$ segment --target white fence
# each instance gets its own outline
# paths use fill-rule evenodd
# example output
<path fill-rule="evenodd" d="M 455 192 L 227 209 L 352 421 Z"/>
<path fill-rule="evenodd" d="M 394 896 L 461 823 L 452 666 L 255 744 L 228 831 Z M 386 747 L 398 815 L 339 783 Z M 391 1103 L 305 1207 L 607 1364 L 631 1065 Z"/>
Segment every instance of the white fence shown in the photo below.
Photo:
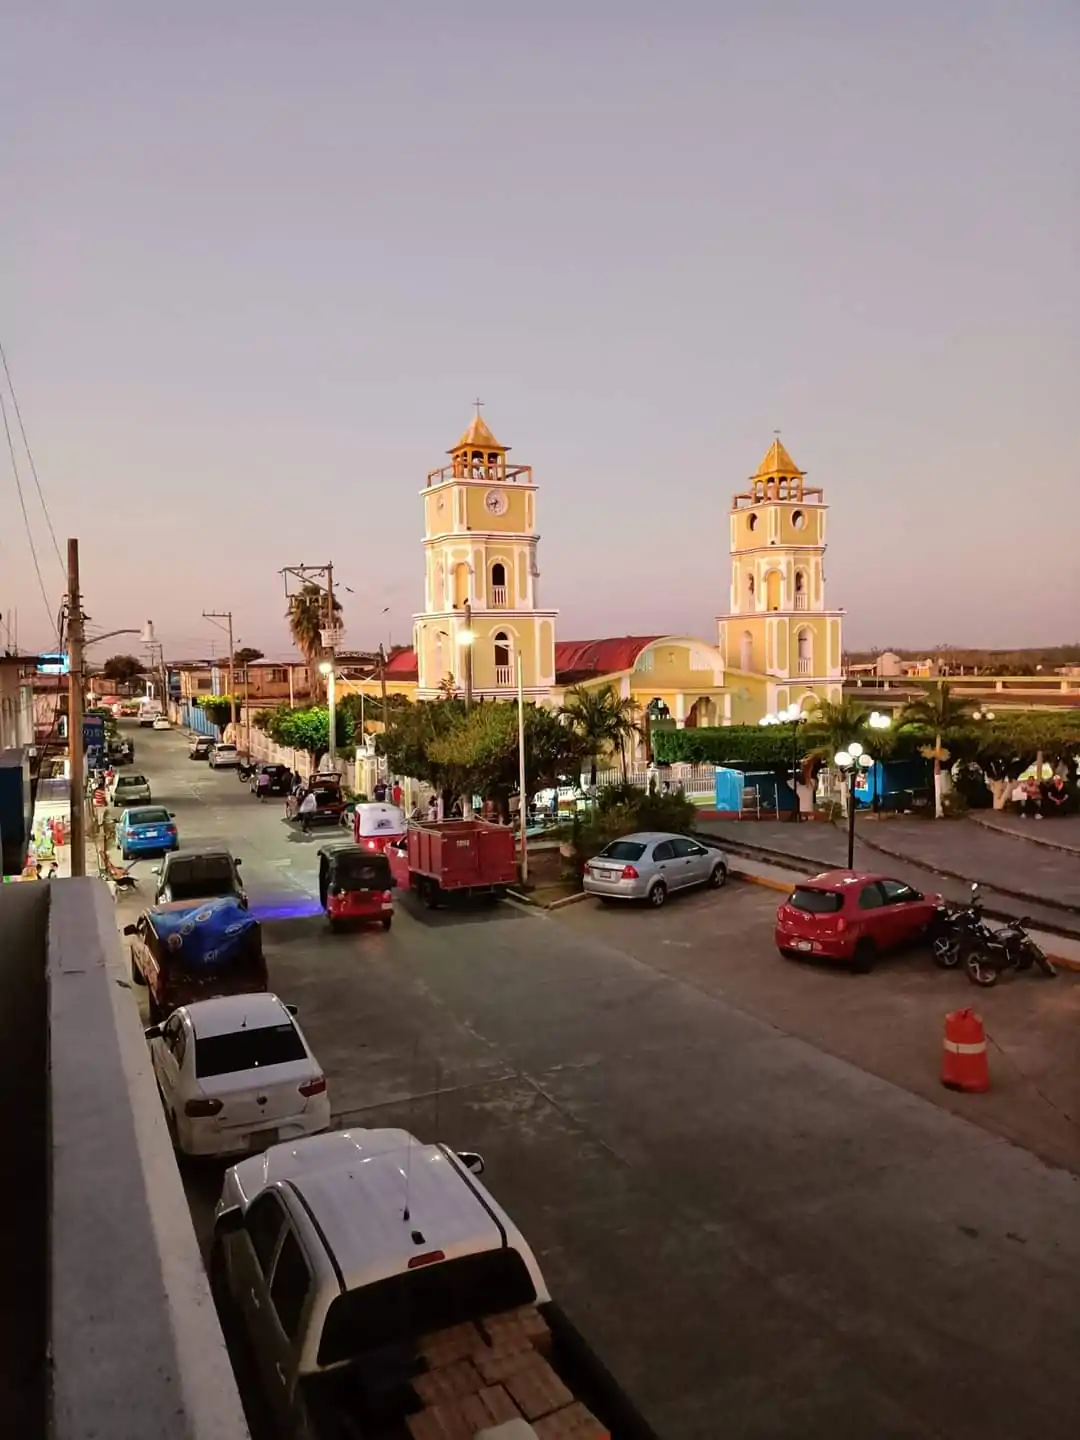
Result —
<path fill-rule="evenodd" d="M 711 765 L 693 766 L 686 764 L 673 764 L 662 769 L 637 767 L 630 769 L 626 775 L 619 769 L 598 770 L 596 782 L 598 789 L 627 782 L 646 790 L 652 781 L 661 792 L 666 787 L 672 790 L 680 789 L 690 797 L 714 796 L 716 787 L 716 767 Z M 590 783 L 590 772 L 586 768 L 580 778 L 580 789 L 588 790 Z M 575 792 L 569 787 L 562 787 L 560 794 L 568 797 Z"/>

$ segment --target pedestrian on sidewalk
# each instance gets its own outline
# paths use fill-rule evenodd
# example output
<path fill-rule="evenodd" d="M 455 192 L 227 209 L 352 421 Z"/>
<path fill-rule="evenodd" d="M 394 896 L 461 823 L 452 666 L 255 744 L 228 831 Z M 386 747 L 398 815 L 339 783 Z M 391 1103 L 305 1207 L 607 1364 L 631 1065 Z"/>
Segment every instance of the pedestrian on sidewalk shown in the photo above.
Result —
<path fill-rule="evenodd" d="M 1050 817 L 1056 817 L 1066 815 L 1072 807 L 1072 796 L 1061 774 L 1055 774 L 1046 787 L 1043 796 L 1043 813 Z"/>
<path fill-rule="evenodd" d="M 306 835 L 310 833 L 312 817 L 317 809 L 317 799 L 314 791 L 308 791 L 301 802 L 299 809 L 299 815 L 302 832 Z"/>
<path fill-rule="evenodd" d="M 1022 785 L 1021 818 L 1032 816 L 1037 820 L 1042 820 L 1042 791 L 1038 780 L 1030 776 Z"/>

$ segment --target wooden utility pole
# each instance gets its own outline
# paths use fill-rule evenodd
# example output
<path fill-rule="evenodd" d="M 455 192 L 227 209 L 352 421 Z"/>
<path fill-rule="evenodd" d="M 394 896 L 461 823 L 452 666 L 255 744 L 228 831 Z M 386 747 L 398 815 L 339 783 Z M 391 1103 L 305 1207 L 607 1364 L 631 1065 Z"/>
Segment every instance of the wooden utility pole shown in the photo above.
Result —
<path fill-rule="evenodd" d="M 68 721 L 71 876 L 85 877 L 85 791 L 83 723 L 84 717 L 84 622 L 80 585 L 78 540 L 68 539 L 68 639 L 69 661 L 68 690 Z"/>
<path fill-rule="evenodd" d="M 228 674 L 231 721 L 233 729 L 233 744 L 237 739 L 237 713 L 235 687 L 235 671 L 233 625 L 233 613 L 229 612 L 203 612 L 203 617 L 219 624 L 219 628 L 225 629 L 228 637 Z M 221 625 L 222 620 L 227 623 Z"/>
<path fill-rule="evenodd" d="M 465 646 L 465 712 L 470 713 L 473 697 L 473 647 L 475 640 L 472 630 L 472 609 L 471 600 L 466 600 L 465 605 L 465 633 L 469 637 Z"/>

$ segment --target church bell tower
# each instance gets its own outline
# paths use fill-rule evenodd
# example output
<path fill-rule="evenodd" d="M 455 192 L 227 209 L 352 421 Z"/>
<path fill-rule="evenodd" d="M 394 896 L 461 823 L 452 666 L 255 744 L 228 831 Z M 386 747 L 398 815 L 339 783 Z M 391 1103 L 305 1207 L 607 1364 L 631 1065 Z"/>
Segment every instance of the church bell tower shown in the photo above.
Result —
<path fill-rule="evenodd" d="M 838 701 L 842 693 L 842 612 L 825 607 L 826 508 L 822 488 L 805 485 L 805 476 L 777 437 L 750 480 L 750 489 L 734 496 L 729 514 L 731 565 L 730 611 L 719 620 L 719 642 L 728 670 L 765 678 L 765 710 L 770 713 L 809 699 Z"/>
<path fill-rule="evenodd" d="M 508 447 L 501 445 L 480 415 L 479 401 L 474 419 L 449 453 L 450 463 L 430 473 L 422 493 L 425 511 L 425 609 L 414 618 L 414 642 L 418 667 L 418 699 L 436 698 L 451 688 L 463 694 L 470 681 L 474 698 L 511 698 L 516 692 L 519 654 L 525 698 L 546 701 L 555 679 L 555 611 L 539 609 L 535 483 L 531 467 L 508 463 Z"/>

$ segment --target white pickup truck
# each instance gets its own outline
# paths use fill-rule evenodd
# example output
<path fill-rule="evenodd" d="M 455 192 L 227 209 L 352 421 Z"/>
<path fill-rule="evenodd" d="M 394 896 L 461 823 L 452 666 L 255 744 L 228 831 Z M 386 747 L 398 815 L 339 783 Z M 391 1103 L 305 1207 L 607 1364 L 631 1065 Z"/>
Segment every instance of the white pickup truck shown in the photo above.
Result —
<path fill-rule="evenodd" d="M 619 1388 L 551 1299 L 536 1260 L 520 1232 L 479 1180 L 481 1157 L 418 1141 L 404 1130 L 353 1130 L 314 1136 L 245 1160 L 227 1171 L 216 1216 L 210 1276 L 226 1334 L 240 1368 L 252 1363 L 276 1433 L 291 1440 L 423 1440 L 448 1434 L 472 1436 L 521 1417 L 540 1435 L 656 1440 Z"/>

